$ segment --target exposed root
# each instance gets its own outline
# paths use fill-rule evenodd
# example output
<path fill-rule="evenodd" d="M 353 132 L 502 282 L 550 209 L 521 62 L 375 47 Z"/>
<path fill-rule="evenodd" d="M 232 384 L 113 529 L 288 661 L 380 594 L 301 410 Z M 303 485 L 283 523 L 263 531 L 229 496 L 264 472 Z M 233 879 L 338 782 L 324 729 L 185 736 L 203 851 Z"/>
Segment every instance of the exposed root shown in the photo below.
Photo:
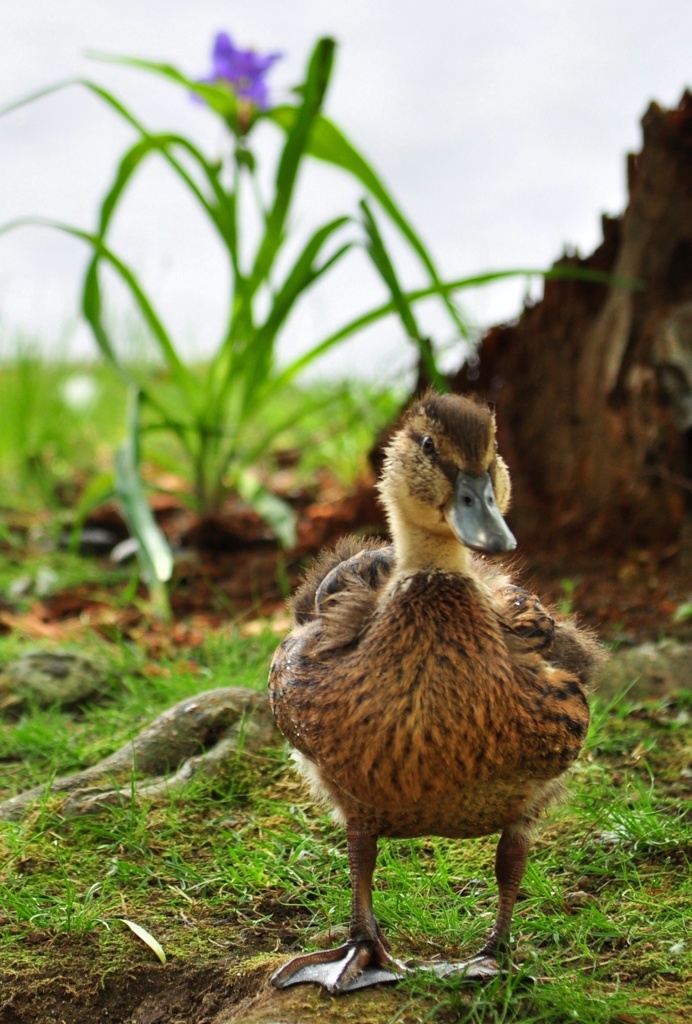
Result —
<path fill-rule="evenodd" d="M 67 794 L 60 813 L 68 817 L 98 812 L 106 806 L 123 804 L 134 799 L 163 802 L 171 792 L 182 787 L 189 779 L 198 774 L 211 777 L 221 773 L 225 764 L 240 751 L 252 752 L 281 741 L 269 708 L 267 695 L 245 688 L 218 688 L 188 698 L 169 709 L 118 751 L 89 768 L 24 792 L 0 803 L 0 820 L 20 820 L 36 800 L 51 794 Z"/>

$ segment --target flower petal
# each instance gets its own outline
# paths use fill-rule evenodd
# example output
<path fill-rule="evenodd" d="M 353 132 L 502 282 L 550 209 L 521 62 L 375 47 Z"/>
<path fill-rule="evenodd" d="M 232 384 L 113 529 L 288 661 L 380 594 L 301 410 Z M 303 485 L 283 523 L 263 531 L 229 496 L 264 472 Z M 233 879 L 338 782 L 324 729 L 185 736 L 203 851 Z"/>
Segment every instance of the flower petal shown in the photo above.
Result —
<path fill-rule="evenodd" d="M 212 55 L 212 73 L 201 81 L 205 83 L 226 82 L 240 98 L 250 100 L 262 111 L 268 108 L 268 91 L 264 77 L 273 64 L 283 56 L 279 52 L 263 55 L 253 50 L 242 50 L 237 48 L 227 32 L 219 31 L 215 37 Z"/>

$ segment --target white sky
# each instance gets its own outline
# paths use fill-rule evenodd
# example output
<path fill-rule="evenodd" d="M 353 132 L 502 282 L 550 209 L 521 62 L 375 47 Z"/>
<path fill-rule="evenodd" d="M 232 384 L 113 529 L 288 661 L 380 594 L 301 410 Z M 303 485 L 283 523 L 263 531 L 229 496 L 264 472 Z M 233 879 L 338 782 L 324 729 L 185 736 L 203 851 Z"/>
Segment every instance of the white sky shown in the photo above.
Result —
<path fill-rule="evenodd" d="M 97 79 L 122 97 L 151 128 L 186 131 L 214 154 L 225 142 L 215 120 L 174 87 L 138 72 L 99 64 L 83 56 L 88 49 L 171 61 L 194 77 L 207 73 L 214 32 L 226 28 L 240 46 L 286 53 L 268 79 L 278 100 L 300 79 L 309 52 L 318 35 L 333 34 L 340 44 L 326 111 L 374 164 L 431 249 L 447 279 L 493 268 L 549 265 L 567 245 L 588 254 L 600 241 L 600 213 L 620 213 L 625 204 L 625 153 L 641 146 L 639 121 L 651 99 L 674 106 L 692 77 L 692 4 L 687 0 L 486 0 L 483 4 L 458 0 L 253 0 L 252 5 L 208 0 L 4 0 L 0 6 L 0 105 L 58 79 L 79 75 Z M 22 214 L 44 214 L 88 228 L 94 226 L 99 201 L 132 134 L 86 92 L 73 89 L 0 119 L 0 224 Z M 130 196 L 112 235 L 115 246 L 137 269 L 188 352 L 213 350 L 223 324 L 226 271 L 211 235 L 178 187 L 152 162 Z M 87 252 L 79 243 L 44 230 L 28 229 L 0 237 L 0 326 L 4 338 L 35 334 L 51 350 L 70 323 L 73 354 L 95 351 L 86 327 L 76 328 L 80 280 Z M 357 258 L 331 285 L 315 292 L 300 310 L 281 345 L 285 355 L 296 353 L 384 297 L 381 287 Z M 392 321 L 327 361 L 325 370 L 373 374 L 407 357 L 399 326 Z M 358 196 L 335 172 L 314 170 L 302 180 L 295 224 L 300 229 L 353 207 Z M 523 287 L 517 283 L 470 294 L 464 303 L 478 323 L 490 324 L 518 313 Z M 407 284 L 423 283 L 414 266 L 404 261 Z"/>

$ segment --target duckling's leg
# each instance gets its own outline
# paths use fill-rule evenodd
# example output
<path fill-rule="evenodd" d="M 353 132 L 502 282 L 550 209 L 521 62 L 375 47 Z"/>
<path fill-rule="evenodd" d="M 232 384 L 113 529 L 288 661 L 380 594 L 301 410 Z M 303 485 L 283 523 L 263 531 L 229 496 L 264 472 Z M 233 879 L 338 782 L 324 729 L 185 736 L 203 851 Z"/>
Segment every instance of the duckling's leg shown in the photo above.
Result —
<path fill-rule="evenodd" d="M 380 983 L 397 981 L 406 968 L 388 954 L 389 945 L 374 916 L 372 904 L 372 881 L 377 855 L 377 838 L 350 825 L 346 827 L 352 892 L 352 913 L 349 940 L 337 948 L 298 956 L 276 971 L 270 981 L 279 989 L 303 982 L 313 982 L 321 985 L 334 995 Z"/>
<path fill-rule="evenodd" d="M 498 885 L 499 897 L 496 921 L 487 942 L 479 953 L 479 957 L 489 956 L 496 957 L 508 951 L 509 946 L 511 922 L 520 884 L 525 871 L 529 848 L 529 838 L 527 832 L 509 829 L 505 829 L 501 835 L 496 852 L 495 865 L 495 872 Z"/>
<path fill-rule="evenodd" d="M 520 884 L 525 870 L 529 847 L 528 832 L 514 828 L 503 830 L 496 850 L 495 871 L 499 893 L 498 909 L 494 926 L 483 948 L 468 961 L 457 964 L 440 964 L 433 967 L 434 972 L 440 976 L 461 973 L 469 980 L 480 980 L 493 977 L 503 972 L 499 962 L 507 956 L 509 945 L 511 920 Z"/>

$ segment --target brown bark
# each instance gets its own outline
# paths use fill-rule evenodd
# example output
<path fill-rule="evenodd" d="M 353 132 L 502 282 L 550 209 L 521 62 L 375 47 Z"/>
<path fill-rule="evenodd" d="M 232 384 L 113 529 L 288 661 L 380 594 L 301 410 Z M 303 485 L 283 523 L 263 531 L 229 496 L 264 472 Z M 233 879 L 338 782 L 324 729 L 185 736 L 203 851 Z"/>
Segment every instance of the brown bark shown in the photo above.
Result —
<path fill-rule="evenodd" d="M 621 218 L 603 218 L 603 243 L 588 259 L 566 256 L 555 265 L 594 268 L 645 283 L 641 290 L 569 280 L 546 280 L 544 299 L 525 309 L 516 324 L 492 328 L 482 341 L 475 376 L 465 367 L 452 380 L 453 391 L 473 391 L 496 404 L 499 447 L 510 466 L 514 485 L 513 524 L 523 539 L 551 531 L 592 546 L 604 543 L 615 546 L 680 540 L 692 494 L 691 464 L 692 411 L 692 94 L 686 91 L 677 110 L 667 111 L 652 103 L 643 118 L 643 152 L 628 158 L 629 203 Z"/>

